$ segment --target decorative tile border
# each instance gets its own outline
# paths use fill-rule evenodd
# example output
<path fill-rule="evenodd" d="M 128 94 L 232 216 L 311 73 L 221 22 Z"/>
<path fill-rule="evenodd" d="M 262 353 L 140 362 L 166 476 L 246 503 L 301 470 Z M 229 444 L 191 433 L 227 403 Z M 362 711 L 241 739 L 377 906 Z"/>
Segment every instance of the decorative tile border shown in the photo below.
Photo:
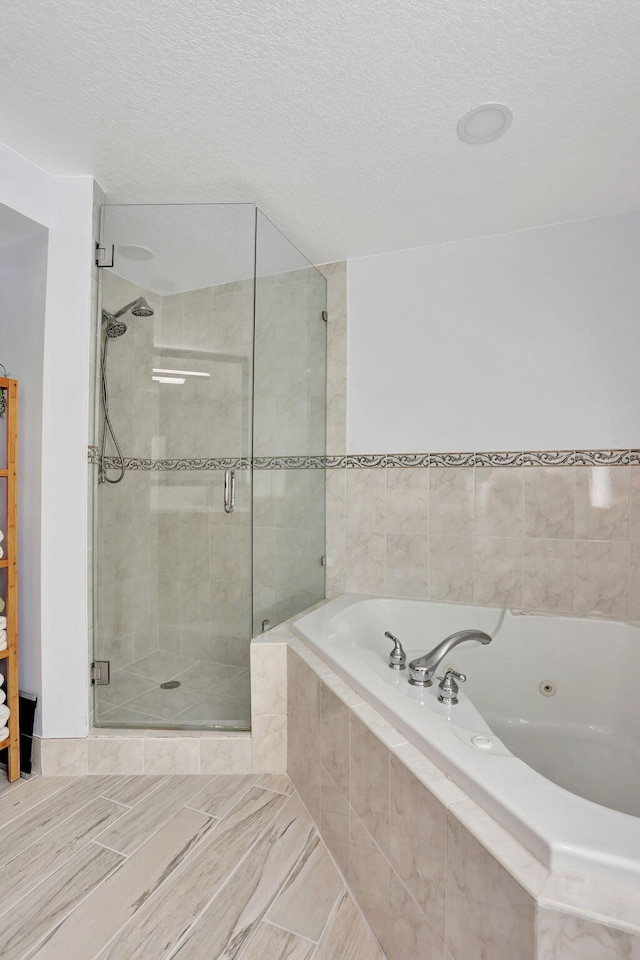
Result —
<path fill-rule="evenodd" d="M 220 458 L 192 458 L 156 459 L 128 457 L 124 459 L 125 470 L 166 471 L 205 471 L 234 469 L 281 470 L 304 469 L 382 469 L 388 467 L 396 468 L 525 467 L 559 466 L 640 466 L 640 449 L 621 450 L 508 451 L 488 452 L 461 452 L 406 454 L 378 454 L 335 456 L 299 456 Z M 99 464 L 99 452 L 97 446 L 88 446 L 88 463 Z M 120 462 L 118 458 L 106 457 L 107 469 L 119 469 Z"/>

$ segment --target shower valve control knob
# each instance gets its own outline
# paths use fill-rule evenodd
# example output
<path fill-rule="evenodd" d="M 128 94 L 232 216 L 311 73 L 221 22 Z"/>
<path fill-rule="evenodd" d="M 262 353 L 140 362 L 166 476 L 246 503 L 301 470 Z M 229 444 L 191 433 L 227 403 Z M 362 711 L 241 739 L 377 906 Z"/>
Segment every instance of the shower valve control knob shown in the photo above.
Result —
<path fill-rule="evenodd" d="M 447 705 L 453 705 L 459 703 L 457 695 L 459 690 L 457 680 L 462 683 L 466 681 L 467 676 L 452 669 L 448 669 L 443 677 L 440 678 L 438 701 Z"/>

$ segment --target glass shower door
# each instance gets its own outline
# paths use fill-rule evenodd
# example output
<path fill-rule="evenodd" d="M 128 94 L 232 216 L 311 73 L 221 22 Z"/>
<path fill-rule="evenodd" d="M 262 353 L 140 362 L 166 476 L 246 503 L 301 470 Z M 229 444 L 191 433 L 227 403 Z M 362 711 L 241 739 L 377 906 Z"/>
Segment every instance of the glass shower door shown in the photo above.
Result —
<path fill-rule="evenodd" d="M 251 471 L 255 226 L 256 207 L 248 205 L 110 205 L 103 208 L 101 246 L 114 253 L 113 266 L 101 270 L 98 384 L 96 490 L 95 659 L 110 662 L 110 684 L 95 687 L 94 722 L 108 726 L 249 729 L 249 646 L 251 633 Z"/>
<path fill-rule="evenodd" d="M 326 450 L 326 279 L 259 210 L 257 214 L 256 256 L 254 388 L 254 420 L 253 631 L 255 635 L 325 598 L 325 477 L 324 458 Z"/>

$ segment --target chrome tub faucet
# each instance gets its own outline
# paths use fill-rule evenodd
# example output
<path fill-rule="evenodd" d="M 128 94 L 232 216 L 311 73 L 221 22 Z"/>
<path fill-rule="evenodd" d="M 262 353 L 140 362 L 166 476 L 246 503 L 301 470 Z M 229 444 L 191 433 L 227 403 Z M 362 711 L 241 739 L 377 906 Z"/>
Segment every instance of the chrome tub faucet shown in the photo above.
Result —
<path fill-rule="evenodd" d="M 461 643 L 470 640 L 475 640 L 484 645 L 491 643 L 492 637 L 485 632 L 475 629 L 467 629 L 452 634 L 442 641 L 428 653 L 411 661 L 409 665 L 409 683 L 416 686 L 427 687 L 432 685 L 434 675 L 440 663 L 448 654 L 454 648 Z"/>

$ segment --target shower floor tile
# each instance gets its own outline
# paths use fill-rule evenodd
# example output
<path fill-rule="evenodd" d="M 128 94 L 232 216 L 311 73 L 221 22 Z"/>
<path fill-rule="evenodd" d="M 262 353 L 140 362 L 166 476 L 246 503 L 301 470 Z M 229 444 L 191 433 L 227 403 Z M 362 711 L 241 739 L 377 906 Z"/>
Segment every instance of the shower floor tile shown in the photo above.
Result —
<path fill-rule="evenodd" d="M 245 683 L 248 672 L 246 668 L 224 664 L 204 661 L 199 661 L 175 677 L 185 685 L 209 694 L 224 686 L 231 680 L 244 675 Z"/>
<path fill-rule="evenodd" d="M 210 724 L 219 725 L 225 723 L 239 727 L 250 728 L 250 705 L 247 699 L 233 700 L 222 699 L 217 695 L 211 695 L 200 700 L 173 718 L 176 723 L 187 723 L 192 725 L 203 724 Z"/>
<path fill-rule="evenodd" d="M 228 727 L 232 729 L 250 729 L 250 681 L 248 668 L 242 666 L 189 658 L 163 650 L 158 650 L 113 673 L 110 684 L 97 690 L 97 704 L 96 719 L 99 724 L 130 724 L 136 727 L 184 726 L 194 729 L 201 727 Z M 179 687 L 162 689 L 161 684 L 168 681 L 178 682 Z"/>
<path fill-rule="evenodd" d="M 202 697 L 202 693 L 197 690 L 184 686 L 173 689 L 162 689 L 158 684 L 152 689 L 126 703 L 128 709 L 159 719 L 170 720 L 199 701 Z"/>
<path fill-rule="evenodd" d="M 72 781 L 74 791 L 91 795 L 90 805 L 81 809 L 87 825 L 71 818 L 62 804 L 38 843 L 38 867 L 30 867 L 34 876 L 10 907 L 0 901 L 0 940 L 3 960 L 87 960 L 108 956 L 114 960 L 211 960 L 212 956 L 249 960 L 386 960 L 351 898 L 310 818 L 286 775 L 275 778 L 226 775 L 215 777 L 83 777 Z M 42 789 L 49 779 L 54 796 L 66 788 L 59 778 L 33 778 L 8 788 L 0 781 L 0 815 L 24 846 L 12 852 L 27 863 L 32 839 L 29 812 L 48 791 Z M 74 845 L 60 861 L 61 830 L 73 833 Z M 105 814 L 116 821 L 95 830 Z"/>
<path fill-rule="evenodd" d="M 129 672 L 158 682 L 165 682 L 175 677 L 197 663 L 196 660 L 162 650 L 158 650 L 139 660 L 132 663 L 126 668 Z"/>

